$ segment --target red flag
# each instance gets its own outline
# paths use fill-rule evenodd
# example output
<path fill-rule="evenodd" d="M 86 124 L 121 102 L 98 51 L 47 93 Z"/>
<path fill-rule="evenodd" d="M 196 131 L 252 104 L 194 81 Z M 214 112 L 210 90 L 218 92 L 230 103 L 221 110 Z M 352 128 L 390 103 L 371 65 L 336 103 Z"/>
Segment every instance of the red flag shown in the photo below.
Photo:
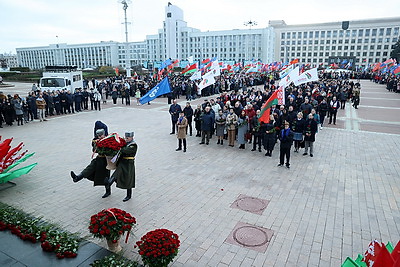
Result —
<path fill-rule="evenodd" d="M 269 98 L 262 107 L 261 110 L 260 117 L 258 118 L 259 122 L 269 123 L 270 119 L 270 109 L 272 106 L 273 105 L 277 105 L 278 103 L 278 91 L 280 90 L 276 90 Z"/>
<path fill-rule="evenodd" d="M 394 262 L 395 262 L 390 254 L 387 249 L 386 246 L 382 246 L 382 247 L 374 262 L 373 267 L 386 267 L 393 266 Z"/>
<path fill-rule="evenodd" d="M 395 69 L 393 70 L 393 74 L 398 75 L 400 75 L 400 65 Z"/>
<path fill-rule="evenodd" d="M 400 241 L 399 241 L 393 250 L 391 254 L 391 255 L 395 262 L 397 261 L 400 265 Z"/>
<path fill-rule="evenodd" d="M 181 73 L 184 74 L 187 72 L 196 70 L 197 68 L 197 63 L 193 63 L 195 64 L 186 67 Z"/>
<path fill-rule="evenodd" d="M 291 64 L 295 64 L 299 62 L 299 59 L 297 58 L 293 60 L 289 63 Z"/>
<path fill-rule="evenodd" d="M 211 60 L 212 59 L 208 58 L 204 60 L 200 63 L 204 64 L 209 63 Z"/>
<path fill-rule="evenodd" d="M 372 71 L 374 72 L 380 69 L 381 65 L 381 63 L 377 63 L 374 67 Z"/>
<path fill-rule="evenodd" d="M 367 250 L 364 254 L 364 260 L 363 260 L 367 265 L 368 267 L 372 265 L 375 261 L 377 257 L 377 256 L 382 248 L 382 244 L 380 243 L 376 240 L 373 240 L 369 245 Z"/>
<path fill-rule="evenodd" d="M 119 69 L 117 68 L 115 68 L 115 72 L 116 76 L 119 76 Z"/>

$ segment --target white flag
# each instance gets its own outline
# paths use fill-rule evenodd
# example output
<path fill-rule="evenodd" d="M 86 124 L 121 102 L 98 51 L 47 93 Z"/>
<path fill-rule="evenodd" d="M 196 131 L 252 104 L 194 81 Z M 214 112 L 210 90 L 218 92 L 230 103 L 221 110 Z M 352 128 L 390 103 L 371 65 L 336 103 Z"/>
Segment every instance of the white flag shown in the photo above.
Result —
<path fill-rule="evenodd" d="M 308 70 L 303 73 L 295 80 L 293 80 L 294 84 L 297 86 L 301 84 L 308 83 L 308 82 L 317 81 L 318 79 L 318 73 L 317 68 L 313 68 L 313 69 Z"/>
<path fill-rule="evenodd" d="M 212 73 L 214 77 L 216 76 L 219 76 L 221 72 L 221 68 L 220 68 L 218 60 L 214 60 L 216 61 L 213 61 L 209 72 L 213 72 Z"/>
<path fill-rule="evenodd" d="M 293 67 L 295 66 L 291 65 L 289 66 L 288 66 L 283 70 L 279 73 L 280 77 L 280 79 L 282 79 L 288 75 L 293 69 Z"/>
<path fill-rule="evenodd" d="M 214 76 L 212 72 L 210 72 L 206 73 L 202 78 L 202 81 L 200 82 L 198 86 L 200 90 L 201 90 L 206 87 L 215 83 L 215 81 Z"/>
<path fill-rule="evenodd" d="M 198 71 L 194 73 L 190 78 L 191 81 L 192 79 L 192 81 L 201 79 L 202 75 L 201 77 L 201 71 Z"/>
<path fill-rule="evenodd" d="M 192 63 L 193 65 L 194 57 L 193 56 L 189 56 L 187 59 L 191 65 Z"/>
<path fill-rule="evenodd" d="M 299 75 L 299 68 L 298 66 L 290 72 L 289 73 L 286 77 L 280 80 L 279 85 L 279 86 L 283 86 L 281 87 L 286 88 L 292 82 L 296 81 L 298 79 Z"/>

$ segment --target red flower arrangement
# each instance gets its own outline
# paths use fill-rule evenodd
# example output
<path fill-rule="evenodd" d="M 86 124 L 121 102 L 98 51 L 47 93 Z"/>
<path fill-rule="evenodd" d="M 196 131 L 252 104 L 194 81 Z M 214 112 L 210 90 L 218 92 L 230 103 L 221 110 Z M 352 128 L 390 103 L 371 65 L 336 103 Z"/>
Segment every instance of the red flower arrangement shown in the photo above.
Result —
<path fill-rule="evenodd" d="M 127 142 L 116 133 L 112 133 L 106 137 L 101 139 L 96 142 L 96 152 L 99 154 L 109 156 L 115 156 L 121 148 L 125 146 Z"/>
<path fill-rule="evenodd" d="M 145 234 L 136 244 L 139 249 L 139 254 L 141 255 L 143 263 L 148 266 L 152 267 L 159 266 L 157 267 L 167 266 L 173 259 L 178 253 L 178 249 L 180 245 L 178 235 L 169 230 L 165 229 L 156 229 Z"/>
<path fill-rule="evenodd" d="M 76 234 L 72 234 L 61 230 L 50 224 L 43 223 L 38 219 L 33 218 L 26 214 L 11 207 L 0 208 L 0 231 L 10 230 L 12 234 L 17 236 L 24 241 L 28 241 L 33 243 L 40 242 L 43 250 L 47 252 L 55 252 L 58 259 L 67 258 L 73 258 L 77 256 L 77 251 L 79 247 L 79 238 Z"/>
<path fill-rule="evenodd" d="M 112 241 L 113 243 L 117 243 L 121 235 L 127 232 L 126 241 L 127 242 L 130 232 L 134 224 L 136 224 L 136 219 L 128 213 L 120 209 L 114 208 L 106 209 L 96 214 L 91 216 L 90 224 L 89 229 L 93 236 L 99 238 L 105 238 Z"/>

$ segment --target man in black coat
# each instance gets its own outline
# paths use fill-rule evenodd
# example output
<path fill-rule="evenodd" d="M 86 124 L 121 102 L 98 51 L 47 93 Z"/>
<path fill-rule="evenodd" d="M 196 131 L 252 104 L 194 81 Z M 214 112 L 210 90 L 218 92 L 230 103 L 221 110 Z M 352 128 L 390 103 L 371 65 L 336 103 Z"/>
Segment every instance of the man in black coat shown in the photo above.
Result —
<path fill-rule="evenodd" d="M 192 124 L 193 114 L 193 110 L 189 102 L 187 102 L 185 108 L 183 110 L 184 115 L 187 119 L 189 128 L 190 136 L 192 136 Z"/>
<path fill-rule="evenodd" d="M 291 147 L 293 140 L 293 133 L 289 127 L 289 122 L 285 121 L 287 122 L 284 122 L 284 129 L 281 130 L 278 137 L 280 141 L 280 162 L 277 166 L 283 166 L 284 164 L 284 159 L 286 155 L 286 166 L 289 170 L 290 166 L 290 153 Z"/>
<path fill-rule="evenodd" d="M 178 104 L 176 99 L 174 99 L 172 104 L 169 109 L 169 112 L 171 116 L 172 126 L 172 130 L 170 134 L 175 134 L 176 127 L 176 123 L 177 123 L 179 117 L 179 113 L 182 112 L 181 106 Z"/>
<path fill-rule="evenodd" d="M 211 110 L 210 106 L 206 106 L 205 110 L 201 117 L 201 131 L 202 131 L 201 135 L 202 139 L 200 144 L 204 144 L 206 140 L 206 145 L 209 145 L 209 141 L 211 134 L 215 121 L 215 116 L 213 112 L 211 112 Z"/>
<path fill-rule="evenodd" d="M 304 132 L 305 147 L 305 151 L 303 154 L 303 155 L 307 155 L 308 153 L 308 148 L 310 148 L 310 156 L 313 157 L 313 144 L 315 140 L 315 136 L 318 129 L 317 123 L 314 119 L 314 118 L 313 114 L 309 114 L 305 125 Z"/>
<path fill-rule="evenodd" d="M 83 101 L 83 108 L 84 110 L 88 110 L 88 105 L 89 95 L 89 91 L 88 93 L 87 88 L 84 88 L 82 93 Z"/>

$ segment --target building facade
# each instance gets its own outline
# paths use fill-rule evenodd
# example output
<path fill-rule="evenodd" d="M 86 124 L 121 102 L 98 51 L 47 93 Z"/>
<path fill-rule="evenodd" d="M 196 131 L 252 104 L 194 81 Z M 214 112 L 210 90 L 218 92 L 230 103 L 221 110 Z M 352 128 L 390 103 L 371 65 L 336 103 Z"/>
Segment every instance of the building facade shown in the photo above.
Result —
<path fill-rule="evenodd" d="M 265 63 L 276 61 L 286 62 L 296 58 L 303 64 L 309 63 L 315 66 L 322 65 L 326 66 L 334 62 L 339 63 L 344 61 L 351 62 L 352 66 L 364 66 L 376 62 L 381 62 L 389 58 L 392 45 L 399 39 L 400 17 L 390 18 L 349 21 L 346 29 L 342 29 L 343 23 L 337 22 L 297 25 L 287 25 L 283 20 L 277 21 L 269 21 L 268 27 L 257 29 L 238 29 L 223 31 L 210 31 L 204 32 L 187 26 L 181 9 L 169 3 L 165 10 L 165 19 L 162 27 L 157 34 L 147 36 L 145 41 L 128 43 L 111 41 L 98 43 L 69 45 L 65 44 L 53 44 L 45 47 L 17 48 L 18 65 L 35 69 L 43 68 L 48 65 L 73 65 L 83 69 L 88 67 L 92 68 L 105 65 L 110 66 L 121 66 L 125 68 L 127 63 L 132 67 L 136 65 L 153 66 L 157 67 L 162 62 L 169 58 L 178 59 L 182 62 L 181 66 L 187 64 L 186 58 L 193 56 L 195 61 L 215 57 L 222 61 L 230 63 L 254 60 L 260 60 Z"/>
<path fill-rule="evenodd" d="M 6 53 L 4 54 L 0 54 L 0 69 L 5 70 L 9 70 L 7 69 L 17 67 L 19 66 L 18 64 L 17 55 L 13 54 L 10 54 Z"/>
<path fill-rule="evenodd" d="M 270 21 L 268 25 L 274 28 L 276 49 L 274 56 L 275 60 L 285 62 L 291 59 L 298 58 L 300 63 L 310 63 L 315 66 L 322 64 L 327 65 L 331 63 L 339 63 L 344 61 L 345 59 L 350 62 L 354 61 L 352 65 L 364 67 L 369 64 L 384 61 L 389 58 L 392 47 L 399 39 L 400 17 L 390 18 L 360 20 L 344 22 L 335 22 L 314 24 L 296 25 L 288 25 L 283 21 Z"/>

